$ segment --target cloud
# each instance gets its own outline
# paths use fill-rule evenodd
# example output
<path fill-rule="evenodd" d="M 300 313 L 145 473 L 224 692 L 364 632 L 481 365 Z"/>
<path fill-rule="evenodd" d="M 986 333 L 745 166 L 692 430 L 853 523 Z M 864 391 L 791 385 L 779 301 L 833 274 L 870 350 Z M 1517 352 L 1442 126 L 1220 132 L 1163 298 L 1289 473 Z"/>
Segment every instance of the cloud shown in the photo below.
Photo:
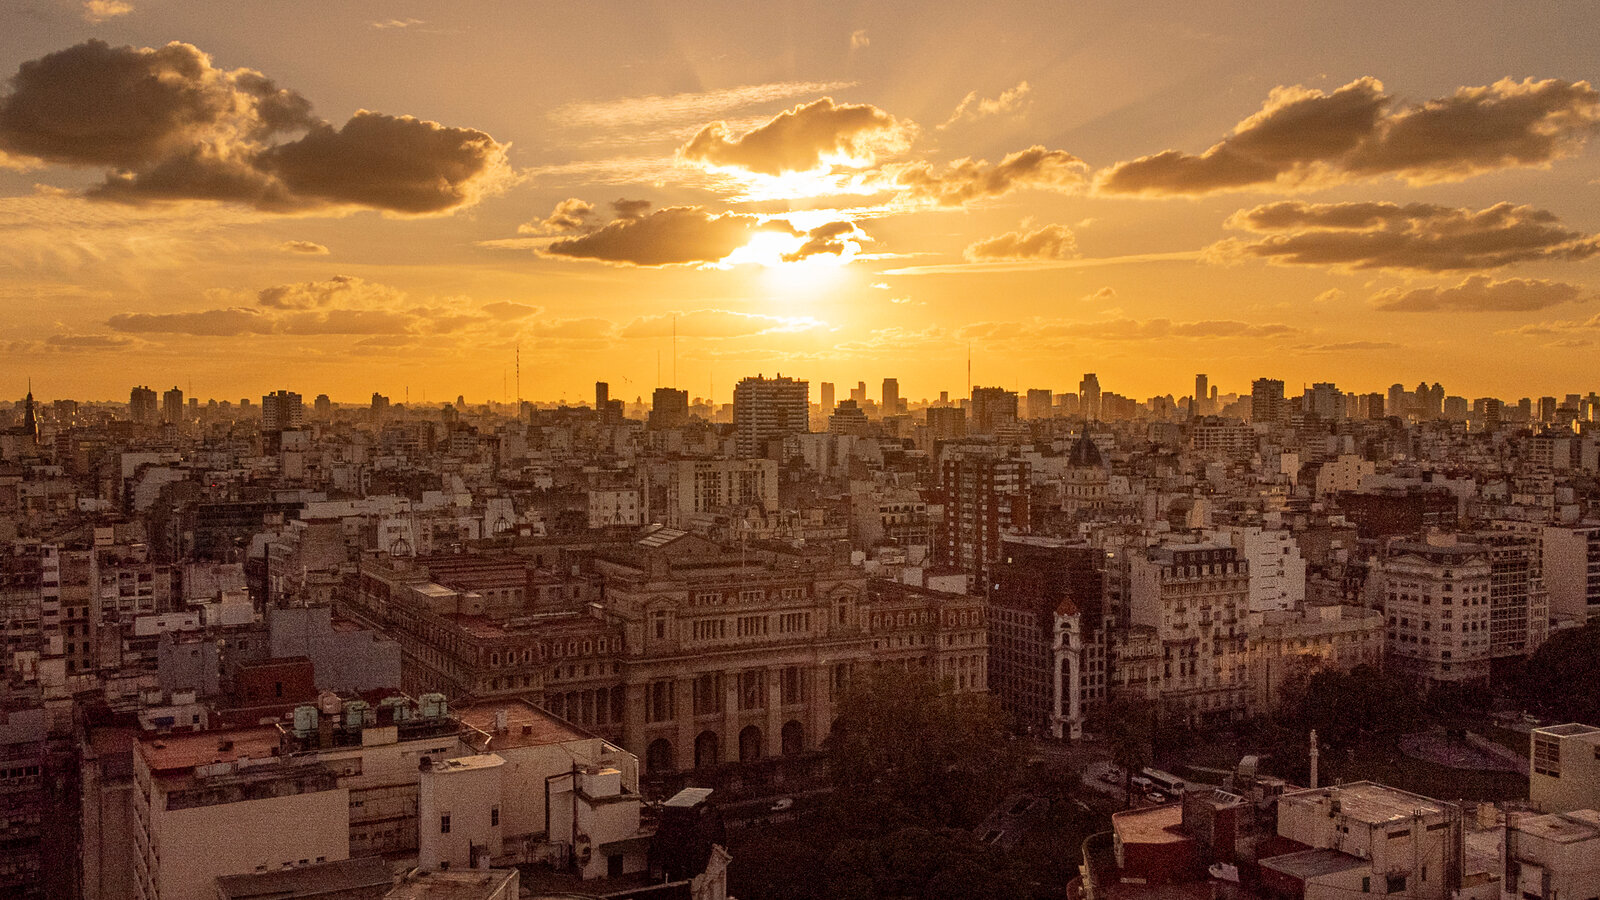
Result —
<path fill-rule="evenodd" d="M 649 200 L 620 198 L 610 203 L 614 215 L 616 219 L 630 220 L 639 219 L 647 213 L 652 204 Z"/>
<path fill-rule="evenodd" d="M 1114 301 L 1118 295 L 1114 288 L 1105 286 L 1089 294 L 1084 295 L 1078 299 L 1081 302 L 1106 303 Z"/>
<path fill-rule="evenodd" d="M 1398 110 L 1378 80 L 1364 77 L 1328 93 L 1301 86 L 1274 88 L 1261 110 L 1238 124 L 1231 134 L 1199 155 L 1170 150 L 1111 166 L 1097 176 L 1097 189 L 1108 194 L 1187 195 L 1266 187 L 1317 187 L 1390 175 L 1412 183 L 1452 181 L 1507 167 L 1543 166 L 1573 153 L 1600 122 L 1600 95 L 1587 82 L 1502 80 L 1486 87 L 1462 87 L 1449 96 Z"/>
<path fill-rule="evenodd" d="M 300 240 L 289 240 L 279 245 L 280 250 L 290 253 L 308 255 L 327 255 L 331 252 L 327 247 L 315 242 Z"/>
<path fill-rule="evenodd" d="M 970 261 L 1033 259 L 1067 259 L 1078 255 L 1074 234 L 1066 226 L 1050 224 L 1030 232 L 1014 231 L 981 240 L 967 247 L 963 255 Z"/>
<path fill-rule="evenodd" d="M 866 169 L 882 157 L 892 157 L 908 150 L 916 128 L 869 104 L 837 104 L 826 96 L 809 104 L 794 107 L 736 138 L 731 136 L 727 124 L 719 121 L 706 126 L 679 150 L 682 159 L 710 168 L 733 169 L 773 176 L 834 166 Z"/>
<path fill-rule="evenodd" d="M 330 207 L 364 207 L 402 214 L 442 213 L 470 205 L 509 178 L 504 147 L 483 132 L 361 110 L 339 129 L 312 116 L 309 100 L 250 69 L 221 70 L 195 46 L 174 42 L 157 49 L 112 46 L 93 40 L 21 64 L 0 104 L 0 152 L 14 158 L 71 166 L 109 169 L 105 182 L 87 192 L 93 197 L 136 204 L 153 201 L 206 200 L 245 204 L 267 211 L 294 212 Z"/>
<path fill-rule="evenodd" d="M 1358 340 L 1352 341 L 1328 343 L 1317 345 L 1299 345 L 1292 349 L 1302 352 L 1336 353 L 1351 352 L 1374 351 L 1398 349 L 1402 346 L 1398 343 L 1386 341 Z"/>
<path fill-rule="evenodd" d="M 853 242 L 858 248 L 860 243 L 870 239 L 851 221 L 835 221 L 816 226 L 805 233 L 806 240 L 795 250 L 781 255 L 784 262 L 794 262 L 818 255 L 833 255 L 842 257 L 854 254 Z"/>
<path fill-rule="evenodd" d="M 756 216 L 731 213 L 714 215 L 698 207 L 668 207 L 637 219 L 618 219 L 587 235 L 556 241 L 540 252 L 547 256 L 597 260 L 613 264 L 643 266 L 683 265 L 717 262 L 744 245 L 759 231 L 780 231 L 793 234 L 793 229 L 781 222 L 764 223 Z"/>
<path fill-rule="evenodd" d="M 413 18 L 398 19 L 392 18 L 391 19 L 369 22 L 369 27 L 380 30 L 399 29 L 403 29 L 425 24 L 424 20 Z"/>
<path fill-rule="evenodd" d="M 1186 322 L 1176 322 L 1163 318 L 1136 320 L 1123 318 L 1099 323 L 1084 323 L 1073 327 L 1073 335 L 1100 340 L 1142 340 L 1164 338 L 1206 339 L 1217 338 L 1252 338 L 1275 337 L 1298 333 L 1299 329 L 1283 323 L 1249 323 L 1232 320 L 1206 320 Z"/>
<path fill-rule="evenodd" d="M 125 349 L 139 343 L 136 339 L 120 335 L 96 334 L 54 334 L 45 340 L 46 347 L 62 351 L 81 350 L 116 350 Z"/>
<path fill-rule="evenodd" d="M 1040 145 L 1007 155 L 997 166 L 964 158 L 951 162 L 943 173 L 937 173 L 931 163 L 921 161 L 898 167 L 894 173 L 894 183 L 901 190 L 897 198 L 900 202 L 948 207 L 962 206 L 978 200 L 997 197 L 1017 189 L 1032 188 L 1059 191 L 1071 191 L 1081 188 L 1086 180 L 1086 165 L 1078 158 L 1061 150 L 1047 150 Z"/>
<path fill-rule="evenodd" d="M 869 46 L 871 42 L 866 29 L 858 29 L 851 33 L 849 41 L 850 49 L 855 50 L 864 49 Z"/>
<path fill-rule="evenodd" d="M 486 314 L 500 320 L 511 320 L 524 318 L 541 312 L 541 307 L 507 301 L 498 301 L 483 305 L 481 309 Z"/>
<path fill-rule="evenodd" d="M 134 10 L 133 5 L 123 0 L 85 0 L 82 5 L 82 13 L 84 20 L 92 24 L 97 24 L 109 19 L 131 14 Z"/>
<path fill-rule="evenodd" d="M 1583 292 L 1581 288 L 1572 284 L 1542 279 L 1513 279 L 1494 281 L 1484 275 L 1472 275 L 1453 287 L 1430 287 L 1407 290 L 1391 289 L 1375 295 L 1371 302 L 1377 310 L 1388 312 L 1509 312 L 1534 311 L 1580 300 Z"/>
<path fill-rule="evenodd" d="M 671 95 L 648 95 L 604 101 L 562 104 L 548 115 L 551 122 L 567 128 L 623 129 L 635 132 L 657 130 L 662 126 L 690 124 L 697 125 L 711 118 L 749 107 L 823 93 L 853 86 L 852 82 L 777 82 Z"/>
<path fill-rule="evenodd" d="M 390 286 L 368 282 L 354 276 L 336 276 L 326 281 L 316 281 L 277 285 L 257 291 L 257 304 L 265 308 L 291 310 L 308 310 L 338 305 L 345 306 L 379 306 L 395 303 L 404 298 L 404 293 Z"/>
<path fill-rule="evenodd" d="M 1023 81 L 992 99 L 979 97 L 976 91 L 969 92 L 957 106 L 948 119 L 937 127 L 937 130 L 944 130 L 960 122 L 971 121 L 996 115 L 1018 112 L 1026 106 L 1031 89 L 1027 81 Z"/>
<path fill-rule="evenodd" d="M 1318 294 L 1312 301 L 1314 303 L 1329 303 L 1344 301 L 1348 295 L 1346 291 L 1338 288 L 1330 288 Z"/>
<path fill-rule="evenodd" d="M 276 320 L 267 312 L 257 309 L 236 307 L 192 312 L 168 313 L 125 313 L 112 316 L 106 324 L 113 330 L 128 333 L 159 333 L 204 336 L 234 336 L 246 334 L 269 334 L 275 330 Z"/>
<path fill-rule="evenodd" d="M 1283 264 L 1331 266 L 1355 269 L 1404 269 L 1435 272 L 1468 269 L 1490 269 L 1521 262 L 1586 259 L 1600 252 L 1600 238 L 1561 227 L 1553 213 L 1505 203 L 1479 210 L 1416 203 L 1358 202 L 1323 204 L 1282 201 L 1240 211 L 1229 219 L 1228 226 L 1269 235 L 1254 242 L 1227 239 L 1208 248 L 1207 255 L 1216 262 L 1256 257 Z"/>
<path fill-rule="evenodd" d="M 594 205 L 577 198 L 569 198 L 559 202 L 545 219 L 538 222 L 524 223 L 518 227 L 518 233 L 528 235 L 545 235 L 569 233 L 587 229 L 594 214 Z"/>

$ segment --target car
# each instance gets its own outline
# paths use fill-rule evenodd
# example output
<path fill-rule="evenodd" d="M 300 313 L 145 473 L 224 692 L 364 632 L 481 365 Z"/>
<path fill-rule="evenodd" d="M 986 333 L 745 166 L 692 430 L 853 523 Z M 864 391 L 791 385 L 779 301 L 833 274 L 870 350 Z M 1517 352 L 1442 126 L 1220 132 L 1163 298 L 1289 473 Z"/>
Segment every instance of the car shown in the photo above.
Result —
<path fill-rule="evenodd" d="M 1140 775 L 1135 775 L 1131 780 L 1131 784 L 1136 788 L 1143 790 L 1149 790 L 1154 788 L 1154 783 L 1149 779 Z"/>
<path fill-rule="evenodd" d="M 1145 794 L 1145 799 L 1150 802 L 1156 804 L 1164 804 L 1170 799 L 1166 794 L 1158 790 L 1151 790 Z"/>

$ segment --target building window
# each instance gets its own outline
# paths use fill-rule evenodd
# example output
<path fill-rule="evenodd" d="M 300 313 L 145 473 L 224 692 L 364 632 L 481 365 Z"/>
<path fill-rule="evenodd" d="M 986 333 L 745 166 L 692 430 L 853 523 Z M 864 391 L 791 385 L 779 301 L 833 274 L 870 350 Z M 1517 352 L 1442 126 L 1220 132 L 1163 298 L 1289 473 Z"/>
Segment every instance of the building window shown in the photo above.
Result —
<path fill-rule="evenodd" d="M 650 614 L 651 626 L 651 630 L 653 635 L 656 640 L 665 640 L 667 628 L 667 615 L 665 611 L 655 611 Z"/>
<path fill-rule="evenodd" d="M 450 833 L 451 829 L 451 819 L 450 814 L 442 814 L 440 818 L 440 834 Z"/>
<path fill-rule="evenodd" d="M 1561 774 L 1560 743 L 1555 739 L 1540 735 L 1534 737 L 1533 746 L 1533 768 L 1536 773 L 1550 777 L 1559 778 Z"/>
<path fill-rule="evenodd" d="M 1407 877 L 1405 874 L 1392 874 L 1387 876 L 1386 893 L 1400 893 L 1406 891 Z"/>
<path fill-rule="evenodd" d="M 661 680 L 652 683 L 647 687 L 646 710 L 646 719 L 648 723 L 664 722 L 672 720 L 674 716 L 673 709 L 673 682 L 669 680 Z"/>
<path fill-rule="evenodd" d="M 744 710 L 761 709 L 765 704 L 763 670 L 752 670 L 740 673 L 739 709 Z"/>
<path fill-rule="evenodd" d="M 498 806 L 493 806 L 491 809 L 490 821 L 491 827 L 498 827 L 500 823 L 500 811 Z"/>

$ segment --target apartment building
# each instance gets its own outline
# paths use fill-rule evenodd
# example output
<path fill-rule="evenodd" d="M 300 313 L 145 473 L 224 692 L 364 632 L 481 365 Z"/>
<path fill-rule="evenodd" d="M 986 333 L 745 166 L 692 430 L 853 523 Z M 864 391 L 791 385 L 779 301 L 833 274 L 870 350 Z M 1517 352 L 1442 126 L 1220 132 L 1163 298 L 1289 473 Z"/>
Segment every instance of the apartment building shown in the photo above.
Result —
<path fill-rule="evenodd" d="M 1449 684 L 1488 684 L 1491 668 L 1491 591 L 1493 571 L 1489 550 L 1477 544 L 1407 540 L 1391 540 L 1376 568 L 1377 584 L 1387 622 L 1387 662 L 1395 672 L 1407 676 L 1425 688 Z"/>

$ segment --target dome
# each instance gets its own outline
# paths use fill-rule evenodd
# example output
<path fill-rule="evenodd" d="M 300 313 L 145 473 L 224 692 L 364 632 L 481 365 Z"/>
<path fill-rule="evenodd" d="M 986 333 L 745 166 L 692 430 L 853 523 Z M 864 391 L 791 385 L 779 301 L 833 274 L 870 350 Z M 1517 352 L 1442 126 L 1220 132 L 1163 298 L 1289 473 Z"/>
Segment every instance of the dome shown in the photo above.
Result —
<path fill-rule="evenodd" d="M 1100 449 L 1088 435 L 1084 432 L 1074 444 L 1069 453 L 1068 466 L 1072 468 L 1108 468 L 1107 463 Z"/>

